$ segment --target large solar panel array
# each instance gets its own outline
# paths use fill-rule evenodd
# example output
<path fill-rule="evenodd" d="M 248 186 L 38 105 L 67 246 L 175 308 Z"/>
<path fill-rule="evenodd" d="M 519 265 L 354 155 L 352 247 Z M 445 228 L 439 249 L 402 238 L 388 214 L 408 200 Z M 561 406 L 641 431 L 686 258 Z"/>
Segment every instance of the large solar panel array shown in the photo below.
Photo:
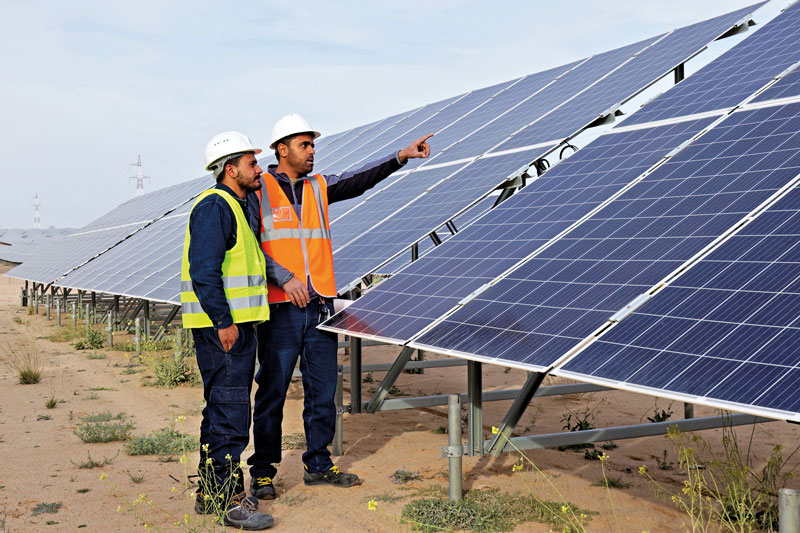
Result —
<path fill-rule="evenodd" d="M 490 120 L 476 128 L 475 121 L 457 124 L 445 131 L 461 134 L 461 139 L 443 149 L 422 166 L 472 159 L 488 152 L 524 147 L 537 148 L 528 152 L 506 155 L 486 165 L 469 165 L 456 172 L 439 171 L 447 176 L 444 182 L 428 190 L 429 182 L 415 172 L 408 174 L 394 187 L 377 194 L 365 204 L 381 199 L 382 203 L 372 210 L 373 216 L 361 217 L 361 208 L 344 215 L 333 225 L 334 236 L 339 231 L 337 225 L 348 228 L 337 240 L 334 256 L 338 290 L 343 291 L 359 283 L 364 274 L 375 271 L 384 263 L 490 192 L 513 172 L 531 163 L 605 113 L 610 112 L 702 49 L 705 45 L 741 21 L 754 8 L 747 8 L 593 57 L 585 61 L 526 78 L 500 93 L 482 109 Z M 517 96 L 507 103 L 507 96 Z M 522 92 L 526 84 L 533 86 Z"/>
<path fill-rule="evenodd" d="M 328 323 L 326 329 L 401 343 L 418 348 L 533 370 L 548 371 L 586 381 L 781 418 L 800 420 L 800 359 L 795 348 L 800 336 L 800 267 L 797 222 L 800 194 L 795 188 L 763 214 L 760 210 L 800 182 L 800 80 L 794 68 L 800 60 L 799 7 L 795 4 L 749 39 L 708 65 L 694 83 L 691 78 L 640 111 L 617 132 L 607 133 L 472 225 L 368 293 Z M 531 187 L 543 186 L 559 172 L 570 185 L 586 178 L 568 166 L 592 161 L 592 149 L 612 145 L 610 139 L 632 140 L 684 124 L 694 133 L 713 124 L 662 163 L 631 182 L 640 169 L 603 197 L 612 199 L 593 212 L 566 225 L 546 211 L 527 219 L 530 212 L 542 206 Z M 626 154 L 622 146 L 613 157 L 647 160 L 639 147 Z M 650 300 L 627 318 L 625 310 L 638 305 L 654 292 Z M 709 72 L 718 72 L 723 80 L 712 86 Z M 536 225 L 552 230 L 538 240 Z M 695 114 L 711 110 L 716 112 L 701 119 Z M 762 91 L 776 75 L 783 78 Z M 739 66 L 758 63 L 751 72 Z M 606 332 L 585 347 L 598 332 Z"/>
<path fill-rule="evenodd" d="M 651 394 L 753 412 L 752 406 L 775 412 L 776 416 L 800 421 L 800 299 L 800 189 L 794 188 L 784 197 L 641 307 L 576 356 L 556 370 L 557 374 L 602 382 L 622 389 L 645 390 Z"/>

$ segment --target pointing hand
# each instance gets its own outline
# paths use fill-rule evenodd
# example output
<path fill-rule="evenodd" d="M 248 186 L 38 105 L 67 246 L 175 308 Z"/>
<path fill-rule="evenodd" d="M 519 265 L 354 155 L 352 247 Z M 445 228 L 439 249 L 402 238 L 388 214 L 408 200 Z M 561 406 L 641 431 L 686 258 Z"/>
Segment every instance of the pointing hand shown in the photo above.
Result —
<path fill-rule="evenodd" d="M 413 142 L 407 147 L 399 152 L 398 153 L 398 158 L 401 164 L 407 163 L 408 159 L 417 158 L 427 158 L 430 154 L 430 146 L 426 141 L 435 134 L 428 134 L 423 137 Z"/>

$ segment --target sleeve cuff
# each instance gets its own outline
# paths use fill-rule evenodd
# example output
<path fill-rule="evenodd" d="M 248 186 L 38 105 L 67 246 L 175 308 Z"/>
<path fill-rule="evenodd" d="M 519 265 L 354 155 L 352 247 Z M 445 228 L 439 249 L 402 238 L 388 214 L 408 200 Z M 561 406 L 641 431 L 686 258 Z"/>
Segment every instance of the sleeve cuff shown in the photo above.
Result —
<path fill-rule="evenodd" d="M 290 271 L 285 277 L 280 284 L 281 288 L 289 281 L 294 277 L 294 274 Z"/>
<path fill-rule="evenodd" d="M 399 151 L 395 153 L 395 159 L 399 166 L 400 164 L 401 168 L 403 165 L 404 167 L 407 162 L 407 161 L 404 163 L 399 160 Z"/>
<path fill-rule="evenodd" d="M 221 320 L 215 321 L 213 327 L 215 330 L 224 329 L 234 324 L 232 318 L 229 314 Z"/>

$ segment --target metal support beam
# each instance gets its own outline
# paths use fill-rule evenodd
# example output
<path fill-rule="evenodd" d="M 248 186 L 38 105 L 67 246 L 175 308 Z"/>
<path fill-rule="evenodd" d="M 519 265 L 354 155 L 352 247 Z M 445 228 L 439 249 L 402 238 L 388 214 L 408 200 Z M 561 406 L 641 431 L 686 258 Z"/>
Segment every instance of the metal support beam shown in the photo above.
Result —
<path fill-rule="evenodd" d="M 674 83 L 676 84 L 685 79 L 685 70 L 684 65 L 682 62 L 681 64 L 677 66 L 674 70 Z"/>
<path fill-rule="evenodd" d="M 343 416 L 345 410 L 343 404 L 343 374 L 342 367 L 338 365 L 335 395 L 336 414 L 335 423 L 335 432 L 332 444 L 332 448 L 331 452 L 333 456 L 341 456 L 344 454 L 343 449 Z"/>
<path fill-rule="evenodd" d="M 150 305 L 148 300 L 143 300 L 143 306 L 144 328 L 144 337 L 146 340 L 150 340 L 150 331 L 151 327 L 150 312 Z"/>
<path fill-rule="evenodd" d="M 785 488 L 779 489 L 779 533 L 800 533 L 800 490 Z"/>
<path fill-rule="evenodd" d="M 29 280 L 25 280 L 24 288 L 23 293 L 21 304 L 22 307 L 27 307 L 28 305 L 29 284 Z"/>
<path fill-rule="evenodd" d="M 694 431 L 775 421 L 772 419 L 743 414 L 728 415 L 644 424 L 542 435 L 532 436 L 515 437 L 510 439 L 511 444 L 504 439 L 503 446 L 498 446 L 498 450 L 505 452 L 520 450 L 528 450 L 609 441 L 660 435 L 666 434 L 669 428 L 674 426 L 681 431 Z"/>
<path fill-rule="evenodd" d="M 474 361 L 468 361 L 468 440 L 466 454 L 472 456 L 479 455 L 483 455 L 483 430 L 482 407 L 482 363 Z"/>
<path fill-rule="evenodd" d="M 418 243 L 414 243 L 411 247 L 411 261 L 413 262 L 417 260 L 419 256 L 419 245 Z"/>
<path fill-rule="evenodd" d="M 448 403 L 448 446 L 443 448 L 442 452 L 443 456 L 448 458 L 449 468 L 448 474 L 449 484 L 449 501 L 459 501 L 463 499 L 462 480 L 462 460 L 463 450 L 461 434 L 461 405 L 459 395 L 450 395 Z"/>
<path fill-rule="evenodd" d="M 56 299 L 56 311 L 57 325 L 59 328 L 62 327 L 61 304 L 61 299 Z"/>
<path fill-rule="evenodd" d="M 394 384 L 397 378 L 403 370 L 410 359 L 414 351 L 411 347 L 404 346 L 397 358 L 378 387 L 373 397 L 370 401 L 366 408 L 367 413 L 374 413 L 378 410 L 385 399 L 389 390 Z"/>
<path fill-rule="evenodd" d="M 429 234 L 429 235 L 435 246 L 439 246 L 442 242 L 441 238 L 438 235 L 435 231 L 434 231 Z"/>
<path fill-rule="evenodd" d="M 459 232 L 453 220 L 449 220 L 445 225 L 452 235 L 454 235 Z"/>
<path fill-rule="evenodd" d="M 405 370 L 413 369 L 436 368 L 463 366 L 467 366 L 467 361 L 462 359 L 440 359 L 436 360 L 430 360 L 420 361 L 410 360 L 406 365 Z M 385 363 L 363 364 L 361 370 L 362 374 L 368 372 L 381 372 L 389 370 L 393 363 Z M 351 372 L 351 366 L 344 364 L 344 372 Z M 369 346 L 362 339 L 362 347 Z"/>
<path fill-rule="evenodd" d="M 684 403 L 684 419 L 690 419 L 694 418 L 694 405 L 690 403 Z"/>
<path fill-rule="evenodd" d="M 362 383 L 362 345 L 362 341 L 359 337 L 350 336 L 350 392 L 351 408 L 353 413 L 361 413 Z"/>
<path fill-rule="evenodd" d="M 515 191 L 514 187 L 507 187 L 502 190 L 500 194 L 497 198 L 492 207 L 492 208 L 496 207 L 500 204 L 506 200 L 511 196 L 512 196 Z"/>
<path fill-rule="evenodd" d="M 498 457 L 501 448 L 496 448 L 498 441 L 504 441 L 509 438 L 519 420 L 547 374 L 536 372 L 530 373 L 518 396 L 513 403 L 500 426 L 499 431 L 492 440 L 486 450 L 486 452 Z"/>

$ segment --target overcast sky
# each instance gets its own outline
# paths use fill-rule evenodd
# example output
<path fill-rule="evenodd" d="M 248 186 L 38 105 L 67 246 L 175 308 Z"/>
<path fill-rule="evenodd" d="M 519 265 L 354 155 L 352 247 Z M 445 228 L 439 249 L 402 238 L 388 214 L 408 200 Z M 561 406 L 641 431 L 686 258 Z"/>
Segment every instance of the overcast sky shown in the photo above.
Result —
<path fill-rule="evenodd" d="M 32 227 L 33 219 L 32 196 L 39 193 L 42 226 L 79 227 L 135 195 L 135 184 L 127 180 L 136 170 L 129 166 L 141 154 L 145 174 L 153 178 L 145 190 L 153 190 L 203 175 L 202 149 L 213 134 L 235 129 L 248 134 L 256 145 L 265 149 L 274 119 L 287 112 L 301 113 L 326 135 L 457 94 L 552 67 L 755 3 L 741 0 L 574 0 L 570 2 L 452 0 L 427 2 L 392 2 L 150 1 L 124 2 L 48 1 L 23 2 L 0 0 L 3 16 L 0 91 L 0 159 L 4 163 L 3 193 L 0 197 L 0 227 Z"/>

